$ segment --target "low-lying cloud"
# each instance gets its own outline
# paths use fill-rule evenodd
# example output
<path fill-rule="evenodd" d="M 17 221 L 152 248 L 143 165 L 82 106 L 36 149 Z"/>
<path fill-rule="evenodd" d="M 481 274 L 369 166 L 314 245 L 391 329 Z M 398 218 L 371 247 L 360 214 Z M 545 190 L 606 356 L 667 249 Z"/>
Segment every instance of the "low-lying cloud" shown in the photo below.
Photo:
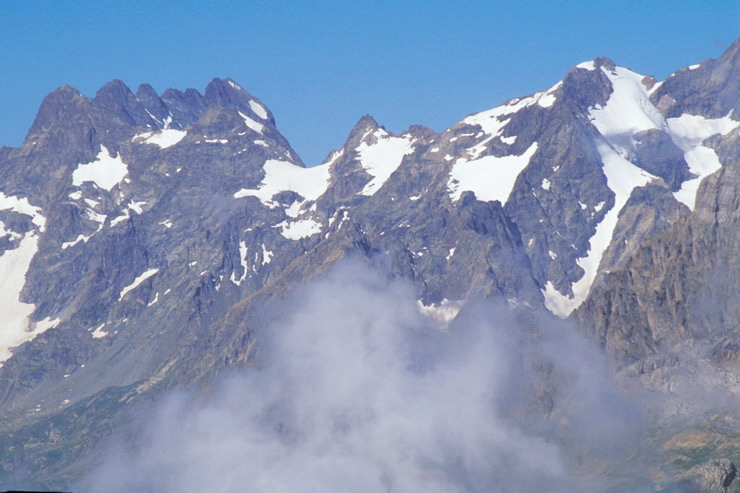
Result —
<path fill-rule="evenodd" d="M 600 456 L 620 453 L 620 446 L 631 447 L 638 420 L 629 402 L 611 387 L 603 359 L 595 349 L 567 329 L 530 314 L 518 316 L 488 301 L 469 302 L 449 328 L 443 329 L 419 313 L 413 286 L 390 276 L 386 269 L 357 260 L 341 262 L 322 278 L 299 288 L 288 301 L 266 308 L 262 318 L 271 322 L 257 332 L 258 347 L 254 367 L 226 375 L 212 392 L 176 391 L 140 417 L 136 439 L 120 439 L 107 451 L 103 463 L 74 490 L 85 492 L 287 492 L 501 492 L 598 491 Z"/>

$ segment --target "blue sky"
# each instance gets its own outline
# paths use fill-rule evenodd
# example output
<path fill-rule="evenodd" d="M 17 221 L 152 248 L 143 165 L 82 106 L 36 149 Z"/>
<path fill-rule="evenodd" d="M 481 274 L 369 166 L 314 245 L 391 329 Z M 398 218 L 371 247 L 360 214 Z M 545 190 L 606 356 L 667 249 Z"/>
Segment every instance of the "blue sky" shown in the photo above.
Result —
<path fill-rule="evenodd" d="M 740 33 L 740 3 L 726 0 L 626 2 L 566 1 L 319 1 L 108 1 L 74 1 L 0 0 L 0 145 L 20 145 L 44 96 L 62 84 L 71 84 L 90 97 L 107 81 L 120 78 L 133 90 L 146 81 L 162 93 L 167 87 L 204 89 L 212 77 L 231 77 L 268 105 L 275 115 L 279 128 L 308 165 L 318 164 L 331 149 L 341 146 L 352 126 L 363 114 L 371 114 L 390 131 L 399 132 L 416 123 L 441 131 L 471 113 L 494 107 L 505 100 L 544 89 L 560 79 L 570 66 L 598 56 L 607 56 L 619 64 L 662 79 L 677 68 L 719 56 Z"/>

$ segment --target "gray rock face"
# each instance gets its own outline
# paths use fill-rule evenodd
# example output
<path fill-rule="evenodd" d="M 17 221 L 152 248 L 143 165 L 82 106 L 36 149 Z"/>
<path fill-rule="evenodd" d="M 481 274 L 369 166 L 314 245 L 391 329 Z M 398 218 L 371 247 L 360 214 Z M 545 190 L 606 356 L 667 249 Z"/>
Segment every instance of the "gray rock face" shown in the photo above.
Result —
<path fill-rule="evenodd" d="M 720 118 L 727 115 L 731 112 L 736 116 L 740 110 L 740 104 L 737 97 L 737 82 L 740 77 L 740 68 L 738 62 L 738 54 L 740 50 L 740 40 L 736 40 L 718 60 L 706 60 L 697 66 L 687 67 L 671 75 L 651 96 L 651 101 L 668 117 L 675 117 L 685 113 L 704 116 L 708 118 Z"/>
<path fill-rule="evenodd" d="M 548 311 L 574 321 L 615 358 L 622 382 L 665 395 L 669 404 L 649 407 L 659 424 L 698 412 L 677 398 L 698 376 L 737 400 L 738 280 L 738 162 L 739 149 L 737 41 L 720 59 L 679 71 L 660 84 L 602 58 L 571 68 L 562 81 L 543 91 L 467 117 L 441 133 L 417 126 L 400 135 L 390 134 L 369 115 L 361 118 L 344 143 L 319 167 L 305 168 L 262 103 L 230 79 L 214 79 L 204 91 L 167 89 L 161 96 L 146 84 L 133 93 L 120 81 L 110 82 L 89 99 L 67 85 L 46 97 L 22 147 L 0 149 L 0 269 L 5 277 L 2 307 L 14 315 L 0 326 L 0 437 L 0 464 L 7 475 L 28 466 L 47 485 L 62 485 L 80 473 L 74 459 L 97 444 L 128 404 L 211 378 L 223 369 L 247 365 L 256 346 L 254 307 L 283 296 L 348 255 L 385 259 L 393 274 L 413 281 L 421 311 L 452 314 L 469 299 L 502 299 L 517 309 Z M 558 417 L 558 408 L 548 390 L 536 397 L 535 414 Z M 558 385 L 546 376 L 542 389 Z"/>
<path fill-rule="evenodd" d="M 682 151 L 677 147 L 666 133 L 654 129 L 639 133 L 635 136 L 636 141 L 634 161 L 636 165 L 652 174 L 663 179 L 673 192 L 680 190 L 680 185 L 692 177 Z"/>
<path fill-rule="evenodd" d="M 577 314 L 582 320 L 604 330 L 602 336 L 605 343 L 614 352 L 629 358 L 640 359 L 657 350 L 659 346 L 669 347 L 690 339 L 714 341 L 726 336 L 740 337 L 739 315 L 736 299 L 732 294 L 736 292 L 738 275 L 738 232 L 740 217 L 738 205 L 738 185 L 740 178 L 738 166 L 727 166 L 707 178 L 699 191 L 697 207 L 692 215 L 680 217 L 658 234 L 644 240 L 621 268 L 612 271 L 595 285 L 589 298 Z"/>
<path fill-rule="evenodd" d="M 3 367 L 6 403 L 52 375 L 56 379 L 85 363 L 70 355 L 65 343 L 42 344 L 46 337 L 80 337 L 94 327 L 107 326 L 97 334 L 117 334 L 115 345 L 151 347 L 150 357 L 144 352 L 129 353 L 137 362 L 120 361 L 119 383 L 137 379 L 165 362 L 156 355 L 156 345 L 134 341 L 153 335 L 123 328 L 140 315 L 150 321 L 135 323 L 139 327 L 155 326 L 167 318 L 180 327 L 198 320 L 205 309 L 198 300 L 205 284 L 220 285 L 206 274 L 215 267 L 230 267 L 228 274 L 240 267 L 238 238 L 252 221 L 265 221 L 269 213 L 225 198 L 241 182 L 258 183 L 264 160 L 277 157 L 300 167 L 285 139 L 278 134 L 269 115 L 262 120 L 249 106 L 249 96 L 233 97 L 238 107 L 219 105 L 231 103 L 224 94 L 244 91 L 219 80 L 220 94 L 215 90 L 187 132 L 168 129 L 157 131 L 157 124 L 121 83 L 109 83 L 92 101 L 64 87 L 47 98 L 25 145 L 11 154 L 3 173 L 6 194 L 17 194 L 39 205 L 46 227 L 32 230 L 41 236 L 21 296 L 36 306 L 30 320 L 51 319 L 60 333 L 42 334 L 36 353 L 46 363 L 30 377 L 23 375 L 24 358 L 13 358 Z M 88 356 L 112 343 L 114 338 L 92 338 L 89 342 L 70 346 Z M 168 290 L 187 299 L 184 306 L 155 306 L 155 298 Z M 13 210 L 4 212 L 25 223 L 7 223 L 16 234 L 30 234 L 28 217 Z M 153 290 L 155 280 L 162 279 L 168 270 L 174 283 L 161 291 Z M 227 300 L 219 299 L 222 306 L 238 299 L 239 286 L 231 283 Z M 144 284 L 129 296 L 124 290 L 138 279 Z M 157 270 L 158 279 L 144 280 L 140 275 Z M 252 130 L 240 113 L 252 115 Z M 260 286 L 263 281 L 256 275 L 249 281 Z M 109 385 L 101 378 L 102 388 Z"/>

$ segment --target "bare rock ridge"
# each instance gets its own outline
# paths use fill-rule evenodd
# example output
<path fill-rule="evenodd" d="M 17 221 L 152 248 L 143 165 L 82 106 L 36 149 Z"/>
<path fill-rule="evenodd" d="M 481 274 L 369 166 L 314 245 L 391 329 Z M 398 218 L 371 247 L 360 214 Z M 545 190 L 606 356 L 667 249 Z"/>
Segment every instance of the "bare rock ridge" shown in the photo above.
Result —
<path fill-rule="evenodd" d="M 22 146 L 0 149 L 0 311 L 6 314 L 0 326 L 0 485 L 26 471 L 43 486 L 62 488 L 85 473 L 81 458 L 95 449 L 130 405 L 213 378 L 223 370 L 249 365 L 260 328 L 254 317 L 257 308 L 322 274 L 345 257 L 382 258 L 394 275 L 412 282 L 423 313 L 455 313 L 470 300 L 501 300 L 539 330 L 566 318 L 614 360 L 614 376 L 622 385 L 661 396 L 647 405 L 652 431 L 648 440 L 671 459 L 644 465 L 656 492 L 690 483 L 696 491 L 737 491 L 729 470 L 740 460 L 738 432 L 718 432 L 725 420 L 739 425 L 740 271 L 740 127 L 740 39 L 719 58 L 683 68 L 660 82 L 601 58 L 575 65 L 551 88 L 466 117 L 441 133 L 418 125 L 396 136 L 368 115 L 359 119 L 342 147 L 331 152 L 320 166 L 307 168 L 278 129 L 275 118 L 265 104 L 230 79 L 213 79 L 203 91 L 168 89 L 161 94 L 145 83 L 134 93 L 119 79 L 104 85 L 92 99 L 65 85 L 46 96 Z M 689 389 L 700 385 L 714 399 L 692 402 Z M 556 416 L 560 402 L 553 401 L 540 414 Z M 696 438 L 690 447 L 676 445 L 686 433 Z"/>

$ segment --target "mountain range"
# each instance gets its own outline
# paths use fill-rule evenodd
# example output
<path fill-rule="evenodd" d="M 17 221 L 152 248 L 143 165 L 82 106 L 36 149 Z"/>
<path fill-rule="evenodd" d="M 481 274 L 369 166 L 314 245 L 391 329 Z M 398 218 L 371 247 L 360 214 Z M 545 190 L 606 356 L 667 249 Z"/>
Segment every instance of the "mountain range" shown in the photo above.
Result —
<path fill-rule="evenodd" d="M 476 304 L 504 304 L 529 334 L 545 331 L 549 325 L 566 325 L 606 355 L 616 386 L 641 396 L 646 422 L 640 442 L 652 451 L 630 463 L 655 491 L 733 491 L 734 464 L 740 459 L 740 192 L 740 39 L 719 58 L 680 69 L 661 82 L 600 57 L 573 67 L 551 88 L 466 117 L 441 133 L 418 125 L 397 136 L 366 115 L 351 129 L 344 145 L 316 167 L 306 167 L 279 130 L 268 106 L 231 79 L 213 79 L 202 94 L 194 89 L 157 91 L 145 84 L 134 93 L 119 80 L 104 85 L 92 99 L 65 85 L 46 96 L 22 146 L 0 148 L 0 409 L 0 486 L 18 487 L 19 478 L 47 487 L 67 488 L 90 470 L 89 457 L 124 423 L 127 410 L 179 389 L 206 386 L 230 370 L 251 371 L 267 324 L 261 310 L 352 259 L 374 265 L 411 286 L 420 314 L 450 332 Z M 574 397 L 559 401 L 555 376 L 540 367 L 528 411 L 555 422 Z M 605 491 L 632 491 L 628 473 L 605 466 L 599 476 Z"/>

